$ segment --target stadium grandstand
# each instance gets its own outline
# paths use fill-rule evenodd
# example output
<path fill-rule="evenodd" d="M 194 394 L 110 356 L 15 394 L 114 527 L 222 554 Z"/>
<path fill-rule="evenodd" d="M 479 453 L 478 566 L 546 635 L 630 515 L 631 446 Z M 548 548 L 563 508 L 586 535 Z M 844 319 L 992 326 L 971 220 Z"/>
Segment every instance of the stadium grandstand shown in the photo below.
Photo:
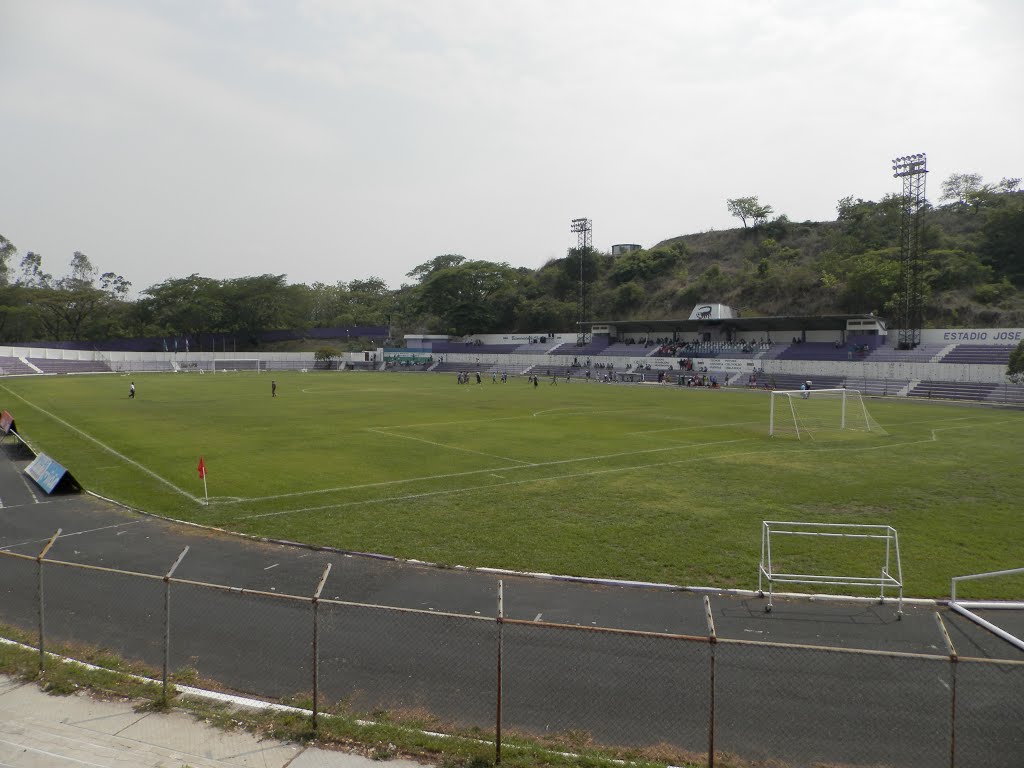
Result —
<path fill-rule="evenodd" d="M 885 320 L 871 314 L 857 315 L 743 317 L 737 310 L 721 304 L 701 303 L 683 320 L 594 320 L 582 324 L 587 333 L 483 334 L 461 338 L 438 335 L 409 334 L 403 347 L 386 347 L 387 327 L 316 329 L 304 332 L 305 338 L 358 338 L 366 345 L 365 351 L 341 353 L 335 361 L 316 360 L 312 352 L 235 352 L 227 338 L 121 340 L 98 349 L 76 349 L 74 344 L 0 346 L 0 376 L 23 376 L 141 372 L 190 372 L 299 370 L 340 372 L 377 371 L 436 373 L 555 377 L 588 381 L 718 388 L 795 389 L 810 380 L 815 388 L 852 388 L 869 395 L 971 401 L 1024 407 L 1024 385 L 1012 383 L 1005 374 L 1010 355 L 1024 336 L 1024 328 L 923 329 L 921 343 L 912 349 L 899 349 L 890 343 Z M 276 330 L 263 341 L 296 339 L 300 335 Z"/>

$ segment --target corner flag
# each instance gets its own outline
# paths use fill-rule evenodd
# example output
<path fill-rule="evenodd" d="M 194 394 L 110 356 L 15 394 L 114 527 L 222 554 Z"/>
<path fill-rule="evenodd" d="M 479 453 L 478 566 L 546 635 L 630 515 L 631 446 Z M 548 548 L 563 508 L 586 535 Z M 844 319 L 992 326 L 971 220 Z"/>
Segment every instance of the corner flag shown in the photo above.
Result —
<path fill-rule="evenodd" d="M 197 468 L 200 477 L 204 483 L 204 494 L 206 505 L 209 505 L 209 501 L 206 477 L 206 468 L 203 456 L 201 456 Z"/>

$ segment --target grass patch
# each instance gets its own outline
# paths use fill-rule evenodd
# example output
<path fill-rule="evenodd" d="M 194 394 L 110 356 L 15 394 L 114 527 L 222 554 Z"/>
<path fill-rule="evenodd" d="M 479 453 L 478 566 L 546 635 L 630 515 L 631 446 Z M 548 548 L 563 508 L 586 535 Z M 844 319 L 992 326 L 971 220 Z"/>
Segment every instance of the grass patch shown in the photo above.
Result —
<path fill-rule="evenodd" d="M 124 376 L 7 379 L 0 387 L 0 399 L 35 445 L 66 465 L 88 489 L 155 513 L 252 534 L 443 563 L 721 587 L 755 588 L 762 519 L 888 524 L 898 529 L 907 594 L 944 597 L 951 576 L 1017 567 L 1024 540 L 1018 509 L 1024 490 L 1024 413 L 894 400 L 867 402 L 871 415 L 889 434 L 817 434 L 813 440 L 767 437 L 768 399 L 763 393 L 573 383 L 530 387 L 522 380 L 457 386 L 454 375 L 278 372 L 278 397 L 272 399 L 267 374 L 135 375 L 138 397 L 129 402 Z M 875 572 L 879 564 L 842 549 L 823 547 L 796 556 L 801 568 L 824 573 Z M 991 582 L 971 586 L 979 598 L 1021 597 L 1016 584 Z M 195 468 L 200 455 L 206 458 L 209 506 Z"/>

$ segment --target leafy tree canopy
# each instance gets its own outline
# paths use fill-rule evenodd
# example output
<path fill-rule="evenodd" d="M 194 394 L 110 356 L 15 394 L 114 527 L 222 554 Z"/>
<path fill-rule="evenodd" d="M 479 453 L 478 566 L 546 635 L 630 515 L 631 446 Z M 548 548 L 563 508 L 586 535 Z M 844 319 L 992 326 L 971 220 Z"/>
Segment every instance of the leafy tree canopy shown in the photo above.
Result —
<path fill-rule="evenodd" d="M 744 228 L 748 227 L 748 219 L 755 227 L 766 222 L 773 211 L 771 206 L 761 204 L 756 196 L 727 199 L 727 209 L 731 215 L 740 219 Z"/>

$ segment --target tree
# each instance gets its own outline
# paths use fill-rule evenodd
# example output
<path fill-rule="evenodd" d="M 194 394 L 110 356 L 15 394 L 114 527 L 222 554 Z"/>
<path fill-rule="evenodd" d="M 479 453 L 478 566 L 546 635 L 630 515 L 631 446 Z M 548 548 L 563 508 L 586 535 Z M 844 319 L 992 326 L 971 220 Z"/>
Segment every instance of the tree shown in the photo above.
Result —
<path fill-rule="evenodd" d="M 942 190 L 941 201 L 951 200 L 962 206 L 968 205 L 972 197 L 983 190 L 982 175 L 974 173 L 953 173 L 941 184 Z"/>
<path fill-rule="evenodd" d="M 29 308 L 39 322 L 46 336 L 55 340 L 76 340 L 108 338 L 121 332 L 120 321 L 126 314 L 127 305 L 122 301 L 131 283 L 112 272 L 104 274 L 100 286 L 96 286 L 97 270 L 86 254 L 76 251 L 71 258 L 69 273 L 56 281 L 42 270 L 41 255 L 30 253 L 22 261 L 22 286 L 31 290 Z"/>
<path fill-rule="evenodd" d="M 766 222 L 773 211 L 771 206 L 761 204 L 756 196 L 727 199 L 727 209 L 732 216 L 740 218 L 744 228 L 748 228 L 748 218 L 755 227 Z"/>
<path fill-rule="evenodd" d="M 325 363 L 324 368 L 330 369 L 332 366 L 332 362 L 335 358 L 339 358 L 341 354 L 338 350 L 332 347 L 321 347 L 314 352 L 314 360 L 319 363 Z"/>
<path fill-rule="evenodd" d="M 49 287 L 53 280 L 52 275 L 44 272 L 42 268 L 42 258 L 40 254 L 29 251 L 21 261 L 19 266 L 21 275 L 16 282 L 21 286 L 38 288 L 45 287 Z"/>
<path fill-rule="evenodd" d="M 1021 341 L 1016 348 L 1010 355 L 1007 374 L 1014 383 L 1024 383 L 1024 341 Z"/>
<path fill-rule="evenodd" d="M 458 266 L 465 262 L 466 258 L 460 255 L 454 254 L 445 254 L 436 257 L 427 262 L 419 265 L 406 274 L 413 278 L 418 282 L 422 283 L 428 276 L 435 272 L 440 270 Z"/>
<path fill-rule="evenodd" d="M 990 265 L 999 272 L 1005 272 L 1012 281 L 1018 285 L 1024 285 L 1024 205 L 1017 203 L 991 212 L 987 221 L 982 229 L 983 238 L 979 250 L 984 262 Z"/>
<path fill-rule="evenodd" d="M 869 249 L 879 249 L 890 245 L 898 240 L 902 215 L 902 195 L 886 195 L 880 202 L 868 201 L 850 196 L 840 199 L 837 205 L 837 221 L 842 223 L 842 232 L 854 239 L 838 249 L 854 253 Z"/>
<path fill-rule="evenodd" d="M 998 191 L 1004 193 L 1012 193 L 1017 191 L 1022 180 L 1020 177 L 1012 178 L 1003 177 L 1000 181 L 997 186 Z"/>
<path fill-rule="evenodd" d="M 308 313 L 305 306 L 307 295 L 304 286 L 286 284 L 286 275 L 265 274 L 222 281 L 220 292 L 223 308 L 222 329 L 212 329 L 245 334 L 253 344 L 257 341 L 259 332 L 263 330 L 293 328 L 303 325 Z"/>
<path fill-rule="evenodd" d="M 460 260 L 457 264 L 431 271 L 417 288 L 416 300 L 421 311 L 436 318 L 440 326 L 437 330 L 457 335 L 494 331 L 500 327 L 499 318 L 508 315 L 508 305 L 518 286 L 521 273 L 505 263 Z"/>
<path fill-rule="evenodd" d="M 0 286 L 4 286 L 8 284 L 9 280 L 10 262 L 17 256 L 17 248 L 5 237 L 0 234 Z"/>
<path fill-rule="evenodd" d="M 222 321 L 224 310 L 220 282 L 194 273 L 186 278 L 172 278 L 144 290 L 139 309 L 142 318 L 147 324 L 156 328 L 159 334 L 187 334 L 196 335 L 223 330 Z"/>

